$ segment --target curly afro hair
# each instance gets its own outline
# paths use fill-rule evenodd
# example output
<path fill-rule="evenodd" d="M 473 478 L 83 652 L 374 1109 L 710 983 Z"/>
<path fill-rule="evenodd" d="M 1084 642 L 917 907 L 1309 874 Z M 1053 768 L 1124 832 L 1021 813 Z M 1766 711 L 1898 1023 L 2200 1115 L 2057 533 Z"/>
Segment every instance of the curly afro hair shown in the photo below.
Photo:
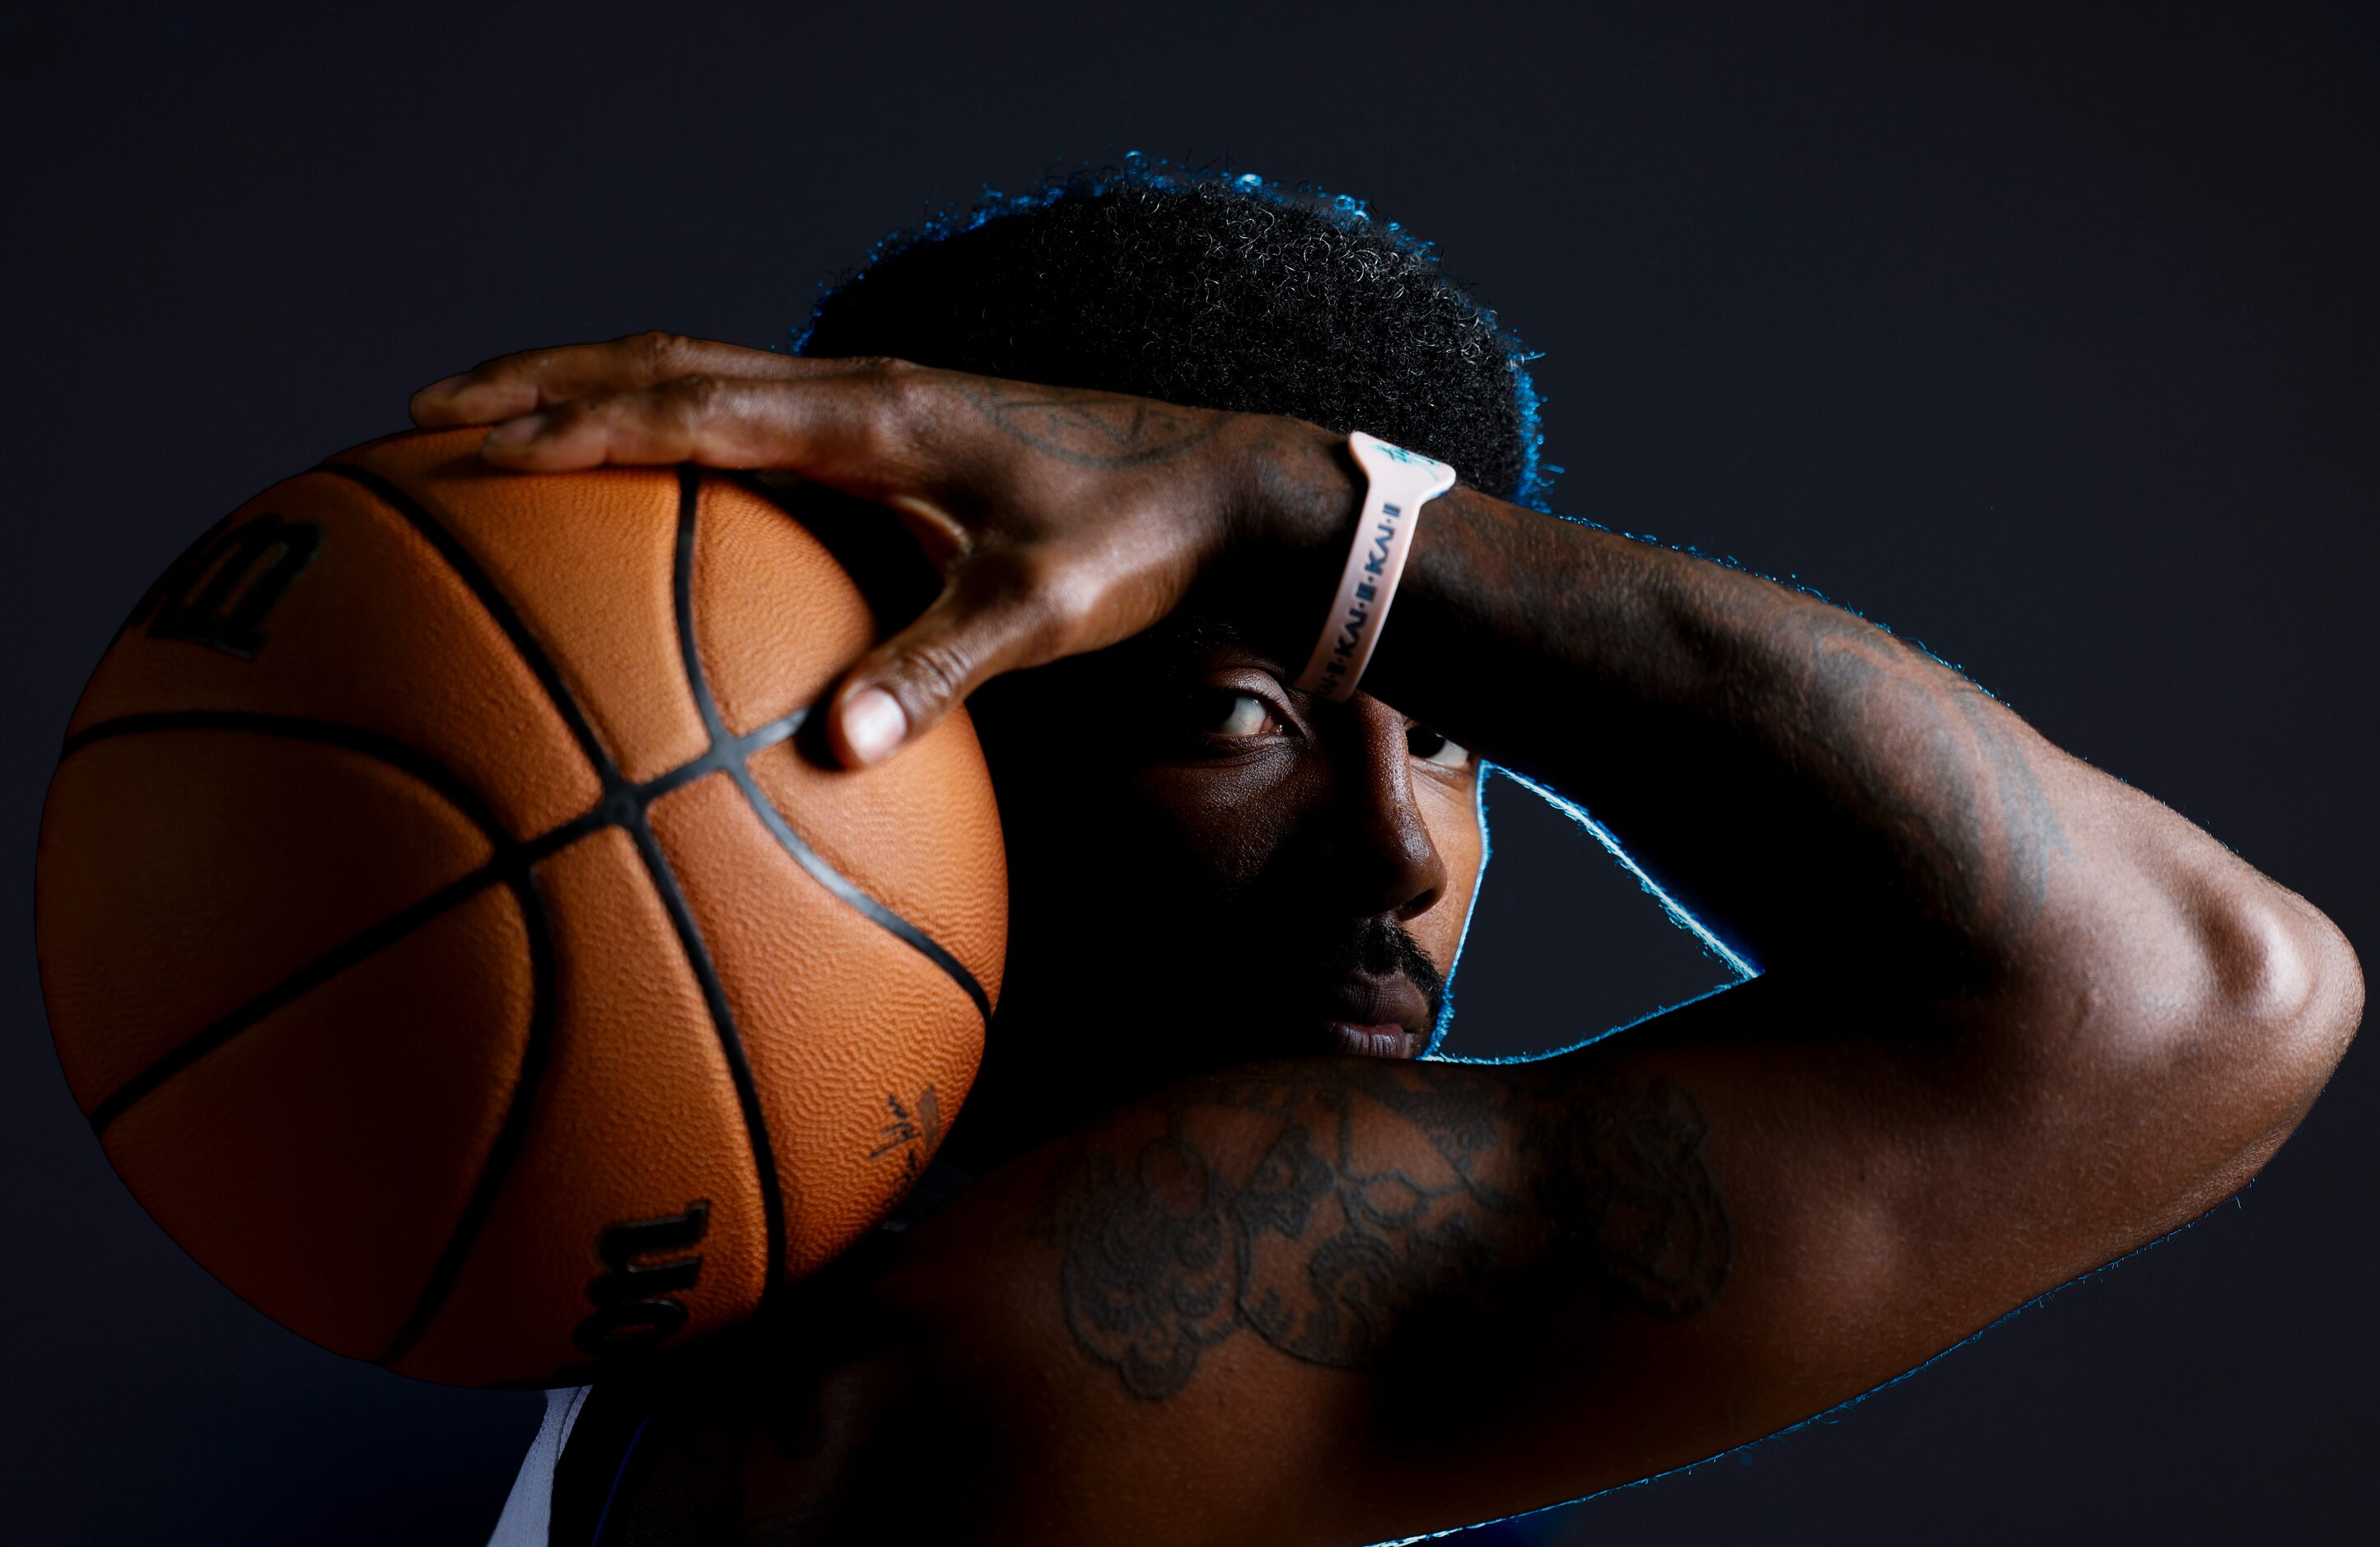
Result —
<path fill-rule="evenodd" d="M 1546 480 L 1538 457 L 1537 400 L 1518 342 L 1439 267 L 1430 246 L 1372 216 L 1361 201 L 1218 169 L 1181 169 L 1134 155 L 1122 166 L 1056 175 L 1024 195 L 993 194 L 880 241 L 867 261 L 823 293 L 794 351 L 815 358 L 873 355 L 1054 385 L 1123 392 L 1212 408 L 1295 416 L 1342 432 L 1360 428 L 1448 462 L 1473 486 L 1542 508 Z"/>

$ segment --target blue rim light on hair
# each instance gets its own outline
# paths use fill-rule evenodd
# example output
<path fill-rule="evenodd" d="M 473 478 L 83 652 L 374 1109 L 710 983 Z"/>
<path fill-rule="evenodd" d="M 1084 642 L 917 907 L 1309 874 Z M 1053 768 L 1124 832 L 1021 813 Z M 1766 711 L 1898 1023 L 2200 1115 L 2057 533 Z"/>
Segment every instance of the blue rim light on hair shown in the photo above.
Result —
<path fill-rule="evenodd" d="M 1305 183 L 1288 187 L 1255 173 L 1232 170 L 1227 163 L 1187 167 L 1133 150 L 1114 166 L 1089 166 L 1050 175 L 1026 192 L 1006 193 L 986 185 L 978 200 L 965 206 L 931 206 L 917 226 L 895 231 L 877 240 L 858 265 L 841 277 L 822 283 L 809 317 L 789 340 L 789 353 L 805 354 L 827 299 L 854 285 L 864 284 L 874 267 L 902 253 L 976 229 L 1002 217 L 1047 207 L 1069 197 L 1098 197 L 1123 186 L 1163 189 L 1201 185 L 1222 187 L 1237 195 L 1299 209 L 1382 236 L 1409 257 L 1436 269 L 1436 245 L 1415 238 L 1398 222 L 1378 222 L 1365 201 Z M 1513 488 L 1502 493 L 1515 504 L 1544 512 L 1552 479 L 1564 469 L 1543 461 L 1542 402 L 1524 363 L 1539 357 L 1500 326 L 1493 311 L 1471 300 L 1473 310 L 1502 348 L 1512 380 L 1521 452 L 1521 473 Z"/>

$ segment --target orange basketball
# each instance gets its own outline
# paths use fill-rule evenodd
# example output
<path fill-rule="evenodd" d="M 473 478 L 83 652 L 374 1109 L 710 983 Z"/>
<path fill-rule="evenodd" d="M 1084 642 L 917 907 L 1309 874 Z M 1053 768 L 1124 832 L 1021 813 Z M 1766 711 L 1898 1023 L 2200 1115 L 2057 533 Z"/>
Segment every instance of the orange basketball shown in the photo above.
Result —
<path fill-rule="evenodd" d="M 698 469 L 613 469 L 526 478 L 480 463 L 474 431 L 374 442 L 266 492 L 203 537 L 152 590 L 103 659 L 76 711 L 42 819 L 37 885 L 40 966 L 67 1078 L 118 1172 L 169 1235 L 249 1303 L 324 1346 L 412 1375 L 459 1384 L 553 1384 L 735 1321 L 868 1232 L 917 1176 L 975 1076 L 1004 952 L 1006 874 L 992 795 L 971 726 L 958 714 L 886 764 L 857 774 L 830 767 L 796 732 L 876 633 L 863 595 L 815 536 L 753 485 Z"/>

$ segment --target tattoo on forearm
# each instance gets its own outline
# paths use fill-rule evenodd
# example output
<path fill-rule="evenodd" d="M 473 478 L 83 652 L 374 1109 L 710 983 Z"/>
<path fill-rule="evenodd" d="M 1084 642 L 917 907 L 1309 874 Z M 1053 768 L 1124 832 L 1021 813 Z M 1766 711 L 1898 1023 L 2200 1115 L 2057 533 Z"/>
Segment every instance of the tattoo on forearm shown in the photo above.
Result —
<path fill-rule="evenodd" d="M 2061 822 L 2006 713 L 1986 707 L 1990 697 L 1973 684 L 1961 683 L 1953 698 L 1966 718 L 1993 774 L 2002 835 L 2002 896 L 1996 925 L 2002 940 L 2018 941 L 2040 912 L 2046 900 L 2052 858 L 2072 854 Z"/>
<path fill-rule="evenodd" d="M 1899 837 L 1921 869 L 1934 913 L 1971 941 L 2013 944 L 2022 940 L 2045 905 L 2053 859 L 2071 853 L 2064 831 L 2010 717 L 1982 690 L 1938 663 L 1925 662 L 1890 635 L 1831 608 L 1812 604 L 1803 614 L 1813 662 L 1801 724 L 1811 746 L 1852 783 L 1862 804 Z"/>
<path fill-rule="evenodd" d="M 1083 1140 L 1054 1173 L 1041 1230 L 1056 1249 L 1059 1297 L 1073 1341 L 1136 1397 L 1160 1402 L 1188 1384 L 1208 1350 L 1246 1330 L 1292 1358 L 1332 1369 L 1374 1368 L 1407 1325 L 1591 1305 L 1674 1318 L 1700 1310 L 1724 1285 L 1732 1252 L 1728 1216 L 1702 1152 L 1707 1134 L 1697 1103 L 1672 1081 L 1567 1080 L 1558 1091 L 1539 1078 L 1445 1066 L 1349 1065 L 1216 1077 L 1167 1099 L 1158 1131 Z"/>
<path fill-rule="evenodd" d="M 1100 468 L 1148 465 L 1167 461 L 1212 436 L 1230 416 L 1106 393 L 1046 387 L 989 379 L 963 382 L 957 389 L 1005 434 L 1049 456 L 1080 466 Z"/>

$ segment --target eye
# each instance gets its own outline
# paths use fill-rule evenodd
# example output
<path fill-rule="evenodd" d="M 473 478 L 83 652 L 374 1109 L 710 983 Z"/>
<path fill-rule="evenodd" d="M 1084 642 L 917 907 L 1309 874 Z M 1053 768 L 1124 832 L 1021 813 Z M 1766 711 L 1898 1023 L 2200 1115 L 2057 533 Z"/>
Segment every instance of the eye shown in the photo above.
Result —
<path fill-rule="evenodd" d="M 1199 695 L 1198 723 L 1204 734 L 1220 738 L 1242 739 L 1259 736 L 1281 729 L 1281 723 L 1269 705 L 1258 695 L 1224 688 L 1211 688 Z"/>
<path fill-rule="evenodd" d="M 1412 755 L 1434 765 L 1449 768 L 1462 768 L 1471 761 L 1471 754 L 1468 749 L 1425 726 L 1414 725 L 1407 732 L 1409 749 Z"/>

